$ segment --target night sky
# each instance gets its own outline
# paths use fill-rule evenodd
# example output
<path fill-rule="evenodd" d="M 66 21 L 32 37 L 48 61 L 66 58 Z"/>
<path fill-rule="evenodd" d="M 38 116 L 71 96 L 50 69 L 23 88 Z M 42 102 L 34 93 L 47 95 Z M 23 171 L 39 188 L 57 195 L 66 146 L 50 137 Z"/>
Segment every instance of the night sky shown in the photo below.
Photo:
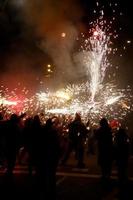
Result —
<path fill-rule="evenodd" d="M 95 17 L 93 11 L 96 6 L 96 2 L 93 0 L 67 0 L 61 1 L 53 0 L 47 1 L 37 0 L 1 0 L 0 3 L 0 70 L 1 74 L 0 79 L 2 84 L 12 85 L 12 87 L 15 87 L 16 83 L 20 81 L 23 85 L 35 87 L 43 78 L 45 67 L 48 63 L 54 63 L 53 58 L 47 49 L 47 48 L 43 50 L 40 46 L 40 41 L 52 38 L 53 40 L 53 34 L 57 40 L 58 31 L 62 32 L 64 31 L 71 30 L 75 34 L 74 29 L 79 32 L 83 32 L 87 30 L 89 22 Z M 123 86 L 127 84 L 133 85 L 132 75 L 133 55 L 132 57 L 133 46 L 132 42 L 126 47 L 126 51 L 123 52 L 122 48 L 128 40 L 132 41 L 133 37 L 133 28 L 132 21 L 133 15 L 131 1 L 110 0 L 108 3 L 106 0 L 99 1 L 100 9 L 104 4 L 104 12 L 107 19 L 112 17 L 112 11 L 109 5 L 110 1 L 113 4 L 118 3 L 115 15 L 117 19 L 113 27 L 118 31 L 119 36 L 115 43 L 118 48 L 118 55 L 116 55 L 112 63 L 119 66 L 119 70 L 117 72 L 117 76 L 119 83 Z M 123 27 L 121 31 L 119 31 L 119 27 Z M 123 54 L 123 56 L 119 58 L 119 54 Z M 122 15 L 118 14 L 122 12 Z M 69 71 L 68 76 L 69 78 Z"/>

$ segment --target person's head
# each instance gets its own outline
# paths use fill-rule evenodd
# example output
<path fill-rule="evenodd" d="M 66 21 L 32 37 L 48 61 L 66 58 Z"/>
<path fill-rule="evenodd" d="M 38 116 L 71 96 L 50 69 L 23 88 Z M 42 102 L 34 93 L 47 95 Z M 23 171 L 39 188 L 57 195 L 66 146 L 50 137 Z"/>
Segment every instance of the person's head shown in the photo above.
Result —
<path fill-rule="evenodd" d="M 54 125 L 58 125 L 60 121 L 59 118 L 60 117 L 54 116 L 52 117 L 52 121 Z"/>
<path fill-rule="evenodd" d="M 106 118 L 102 118 L 100 121 L 100 126 L 103 127 L 107 127 L 108 126 L 108 122 Z"/>
<path fill-rule="evenodd" d="M 38 115 L 35 115 L 34 118 L 34 120 L 39 121 L 40 120 Z"/>
<path fill-rule="evenodd" d="M 53 123 L 52 119 L 50 117 L 46 122 L 46 127 L 52 127 Z"/>
<path fill-rule="evenodd" d="M 79 113 L 76 113 L 75 116 L 75 120 L 80 121 L 81 121 L 81 117 Z"/>
<path fill-rule="evenodd" d="M 10 117 L 10 121 L 14 123 L 15 123 L 19 122 L 19 118 L 17 114 L 12 114 Z"/>
<path fill-rule="evenodd" d="M 38 124 L 40 124 L 40 119 L 38 115 L 35 115 L 33 119 L 33 123 Z"/>

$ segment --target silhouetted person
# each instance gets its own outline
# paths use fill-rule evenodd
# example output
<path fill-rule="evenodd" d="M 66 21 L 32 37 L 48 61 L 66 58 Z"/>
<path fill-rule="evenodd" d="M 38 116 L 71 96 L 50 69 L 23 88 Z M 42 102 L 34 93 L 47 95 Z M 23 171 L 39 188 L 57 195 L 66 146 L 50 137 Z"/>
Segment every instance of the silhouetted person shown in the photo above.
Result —
<path fill-rule="evenodd" d="M 66 153 L 63 159 L 62 160 L 62 164 L 64 164 L 66 163 L 68 159 L 70 154 L 72 151 L 73 150 L 75 151 L 75 155 L 78 163 L 77 162 L 77 167 L 79 168 L 83 168 L 85 167 L 84 160 L 84 142 L 86 138 L 87 130 L 81 119 L 80 115 L 77 113 L 76 112 L 75 119 L 69 124 L 68 129 L 69 127 L 69 145 Z"/>
<path fill-rule="evenodd" d="M 42 136 L 40 143 L 41 150 L 40 153 L 41 154 L 40 159 L 40 164 L 39 168 L 40 176 L 40 184 L 42 195 L 44 198 L 45 199 L 53 200 L 56 199 L 56 171 L 58 163 L 60 156 L 60 147 L 58 133 L 56 129 L 54 128 L 53 124 L 52 119 L 48 119 L 46 122 L 46 124 L 43 129 Z"/>
<path fill-rule="evenodd" d="M 111 173 L 112 161 L 112 134 L 111 129 L 108 124 L 107 120 L 104 118 L 103 117 L 100 121 L 100 127 L 97 131 L 96 133 L 96 137 L 98 144 L 98 164 L 99 164 L 101 168 L 102 178 L 103 181 L 108 181 L 110 177 Z"/>
<path fill-rule="evenodd" d="M 7 174 L 11 175 L 15 166 L 17 153 L 19 148 L 20 133 L 19 122 L 19 118 L 16 114 L 12 114 L 9 121 L 7 121 L 6 136 L 6 150 L 7 166 Z"/>
<path fill-rule="evenodd" d="M 115 153 L 116 163 L 118 171 L 118 177 L 121 184 L 122 182 L 122 184 L 126 182 L 128 178 L 127 171 L 128 165 L 129 149 L 129 138 L 127 134 L 125 129 L 124 128 L 120 128 L 117 133 L 116 133 L 114 142 L 115 144 Z"/>

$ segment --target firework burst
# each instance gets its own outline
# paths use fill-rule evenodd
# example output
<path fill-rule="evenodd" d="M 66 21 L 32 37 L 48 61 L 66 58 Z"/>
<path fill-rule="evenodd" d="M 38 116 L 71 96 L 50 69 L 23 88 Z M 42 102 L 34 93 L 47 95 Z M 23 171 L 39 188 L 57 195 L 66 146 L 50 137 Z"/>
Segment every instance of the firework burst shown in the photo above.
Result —
<path fill-rule="evenodd" d="M 16 94 L 16 90 L 14 90 L 9 94 L 8 89 L 4 89 L 5 91 L 3 96 L 3 88 L 1 89 L 0 96 L 0 103 L 5 105 L 12 113 L 19 107 L 20 112 L 27 112 L 30 114 L 34 114 L 44 112 L 47 114 L 51 113 L 74 114 L 79 111 L 84 117 L 90 118 L 93 122 L 104 116 L 105 116 L 111 119 L 123 119 L 127 114 L 133 110 L 132 103 L 133 98 L 132 93 L 130 85 L 123 89 L 117 87 L 114 80 L 108 82 L 107 75 L 107 69 L 111 68 L 111 64 L 108 59 L 109 56 L 115 54 L 118 48 L 113 48 L 112 41 L 118 37 L 118 35 L 115 30 L 111 32 L 114 19 L 115 21 L 115 16 L 108 22 L 104 18 L 104 11 L 100 9 L 100 17 L 94 21 L 89 23 L 89 30 L 87 36 L 81 32 L 82 44 L 80 48 L 80 52 L 82 55 L 82 61 L 81 66 L 84 66 L 87 78 L 87 81 L 82 83 L 69 85 L 55 92 L 50 92 L 50 91 L 38 93 L 31 97 L 30 98 L 26 97 L 28 92 L 25 88 L 21 92 L 25 94 L 23 98 L 19 98 Z M 117 4 L 114 4 L 113 9 L 113 13 L 115 13 L 114 5 L 116 8 Z M 99 7 L 99 3 L 97 1 L 96 5 Z M 62 37 L 66 36 L 63 32 Z M 98 11 L 94 10 L 94 14 Z M 111 4 L 108 6 L 112 6 Z"/>

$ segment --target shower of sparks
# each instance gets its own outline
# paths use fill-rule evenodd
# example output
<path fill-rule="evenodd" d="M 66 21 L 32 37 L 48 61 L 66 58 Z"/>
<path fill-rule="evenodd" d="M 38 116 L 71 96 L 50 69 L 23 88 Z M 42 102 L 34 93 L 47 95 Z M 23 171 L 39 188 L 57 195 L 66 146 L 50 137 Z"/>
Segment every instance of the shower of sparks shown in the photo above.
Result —
<path fill-rule="evenodd" d="M 108 100 L 107 98 L 106 105 L 110 105 L 115 103 L 123 96 L 116 96 L 114 97 L 110 97 Z"/>
<path fill-rule="evenodd" d="M 87 72 L 88 76 L 90 76 L 90 87 L 91 97 L 91 101 L 94 102 L 96 93 L 99 89 L 100 85 L 103 81 L 105 76 L 106 70 L 109 64 L 108 63 L 106 54 L 107 54 L 109 49 L 108 47 L 109 37 L 106 36 L 105 32 L 102 31 L 97 25 L 94 32 L 93 32 L 91 37 L 90 38 L 85 40 L 84 53 L 84 62 Z"/>
<path fill-rule="evenodd" d="M 112 45 L 111 38 L 115 39 L 119 36 L 116 33 L 116 31 L 112 32 L 112 28 L 111 25 L 115 19 L 114 16 L 112 21 L 111 19 L 107 25 L 107 21 L 104 18 L 104 11 L 100 9 L 100 17 L 96 20 L 95 21 L 90 23 L 90 28 L 88 32 L 89 37 L 87 37 L 82 32 L 81 36 L 84 40 L 83 39 L 83 43 L 81 46 L 81 50 L 83 57 L 83 64 L 85 67 L 87 76 L 90 81 L 89 86 L 90 84 L 90 91 L 91 95 L 90 97 L 90 101 L 94 102 L 95 101 L 95 97 L 100 88 L 103 84 L 104 79 L 106 75 L 107 68 L 111 65 L 108 60 L 108 55 L 112 53 L 114 55 L 117 50 L 118 49 L 112 47 Z M 99 6 L 99 4 L 97 1 L 97 6 Z"/>
<path fill-rule="evenodd" d="M 59 97 L 58 98 L 55 94 L 57 93 L 51 93 L 49 100 L 48 99 L 43 101 L 43 105 L 45 105 L 45 112 L 47 113 L 62 114 L 68 114 L 73 115 L 77 112 L 80 112 L 84 118 L 88 118 L 88 117 L 93 121 L 95 121 L 104 116 L 106 116 L 111 119 L 122 119 L 129 113 L 133 110 L 132 103 L 133 96 L 131 94 L 131 89 L 129 86 L 125 89 L 119 89 L 114 85 L 110 83 L 111 84 L 106 84 L 102 87 L 100 89 L 99 93 L 97 93 L 95 102 L 90 101 L 90 95 L 91 97 L 90 91 L 89 82 L 85 82 L 87 83 L 69 85 L 65 88 L 61 89 L 70 95 L 70 99 L 66 99 Z M 40 101 L 42 100 L 41 96 L 41 92 L 38 100 Z"/>
<path fill-rule="evenodd" d="M 6 89 L 7 94 L 1 90 L 0 101 L 1 107 L 0 111 L 4 113 L 5 115 L 9 115 L 14 112 L 21 114 L 22 112 L 26 112 L 29 115 L 33 115 L 43 113 L 47 115 L 52 114 L 66 114 L 73 115 L 77 112 L 80 112 L 84 118 L 90 118 L 90 120 L 95 121 L 104 116 L 108 116 L 108 118 L 113 119 L 122 119 L 129 113 L 133 110 L 132 103 L 133 97 L 131 93 L 131 89 L 129 86 L 125 89 L 119 89 L 114 85 L 108 83 L 101 87 L 95 98 L 95 100 L 93 103 L 90 99 L 91 94 L 90 93 L 90 87 L 89 82 L 85 82 L 87 83 L 69 85 L 61 90 L 54 92 L 43 92 L 37 93 L 31 97 L 27 97 L 26 89 L 21 91 L 21 97 L 17 94 L 17 90 L 14 90 L 9 93 L 8 89 Z"/>

